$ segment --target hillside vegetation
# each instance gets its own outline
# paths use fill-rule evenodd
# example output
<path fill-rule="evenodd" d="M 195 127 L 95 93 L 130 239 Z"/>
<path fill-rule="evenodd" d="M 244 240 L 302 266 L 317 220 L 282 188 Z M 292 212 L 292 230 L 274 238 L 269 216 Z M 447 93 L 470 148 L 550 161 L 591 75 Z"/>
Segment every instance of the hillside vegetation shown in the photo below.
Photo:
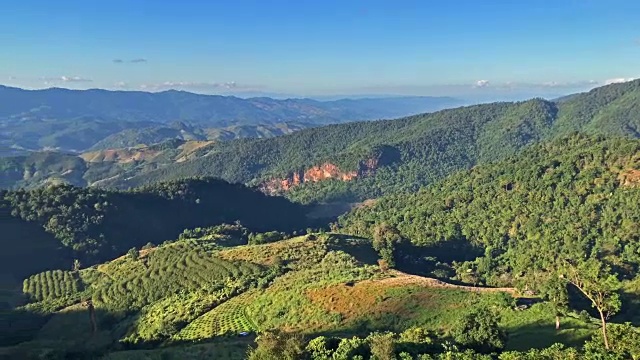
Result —
<path fill-rule="evenodd" d="M 392 358 L 479 359 L 628 359 L 640 355 L 637 306 L 640 296 L 637 202 L 640 198 L 640 140 L 573 135 L 530 147 L 518 155 L 456 173 L 417 192 L 385 196 L 362 205 L 332 224 L 333 232 L 290 237 L 280 232 L 255 233 L 237 224 L 186 230 L 175 241 L 131 250 L 124 256 L 86 268 L 51 270 L 24 277 L 22 293 L 28 303 L 5 312 L 5 342 L 0 354 L 31 356 L 43 351 L 62 357 L 77 354 L 85 358 L 181 358 L 192 352 L 204 358 L 241 359 L 277 358 L 286 351 L 292 359 L 376 359 L 379 353 Z M 189 192 L 168 184 L 152 191 L 163 198 L 193 199 Z"/>
<path fill-rule="evenodd" d="M 295 171 L 305 170 L 315 165 L 326 163 L 334 164 L 345 172 L 357 170 L 361 163 L 369 159 L 377 159 L 375 172 L 347 181 L 330 180 L 304 183 L 288 193 L 290 198 L 303 202 L 339 200 L 360 200 L 398 191 L 413 190 L 443 178 L 452 172 L 490 161 L 502 159 L 533 143 L 564 136 L 576 131 L 597 134 L 636 137 L 640 112 L 637 105 L 640 94 L 640 81 L 602 87 L 558 103 L 537 99 L 516 103 L 497 103 L 460 108 L 395 120 L 334 125 L 305 130 L 289 135 L 270 139 L 234 141 L 216 146 L 199 158 L 165 167 L 127 179 L 116 179 L 106 183 L 116 186 L 130 187 L 172 178 L 188 177 L 203 173 L 223 178 L 230 181 L 257 184 L 269 179 L 285 178 Z"/>
<path fill-rule="evenodd" d="M 440 182 L 417 192 L 382 197 L 373 204 L 359 208 L 341 218 L 340 225 L 348 233 L 369 237 L 375 236 L 381 225 L 398 232 L 400 236 L 421 247 L 445 247 L 449 244 L 464 243 L 480 249 L 481 257 L 470 265 L 481 277 L 480 281 L 493 285 L 514 283 L 516 277 L 527 270 L 533 260 L 540 260 L 539 266 L 541 271 L 548 265 L 543 255 L 572 260 L 581 254 L 597 256 L 617 269 L 622 277 L 633 277 L 640 263 L 640 240 L 637 227 L 640 217 L 636 204 L 640 199 L 640 140 L 592 138 L 577 135 L 529 148 L 516 157 L 457 173 Z"/>
<path fill-rule="evenodd" d="M 0 193 L 0 210 L 4 215 L 0 227 L 2 233 L 3 253 L 8 259 L 22 256 L 26 263 L 41 269 L 43 265 L 29 259 L 48 255 L 39 252 L 56 249 L 52 258 L 62 258 L 67 268 L 71 268 L 73 259 L 77 259 L 86 266 L 124 254 L 131 247 L 140 247 L 148 243 L 158 243 L 176 238 L 184 229 L 210 226 L 239 221 L 253 231 L 293 231 L 306 228 L 308 224 L 303 208 L 282 198 L 268 196 L 240 185 L 236 185 L 213 179 L 192 179 L 158 184 L 133 191 L 117 192 L 91 188 L 80 188 L 64 185 L 52 186 L 31 190 L 19 190 Z M 2 263 L 2 271 L 20 276 L 26 275 L 12 268 L 13 261 Z M 29 241 L 22 240 L 28 234 L 33 234 Z M 32 249 L 28 257 L 24 258 L 28 249 Z"/>
<path fill-rule="evenodd" d="M 133 91 L 110 91 L 97 89 L 75 90 L 56 88 L 37 90 L 24 90 L 0 85 L 0 149 L 4 147 L 36 151 L 47 149 L 80 152 L 93 148 L 123 147 L 154 143 L 174 139 L 202 139 L 205 135 L 209 140 L 248 136 L 257 137 L 285 133 L 298 127 L 316 126 L 324 124 L 397 117 L 438 110 L 459 105 L 462 101 L 451 98 L 425 97 L 407 97 L 326 101 L 317 101 L 309 99 L 296 99 L 278 100 L 265 97 L 244 99 L 232 96 L 204 95 L 172 90 L 156 93 Z"/>
<path fill-rule="evenodd" d="M 640 81 L 605 87 L 554 102 L 539 100 L 481 105 L 391 121 L 327 126 L 271 139 L 230 141 L 226 144 L 177 140 L 143 148 L 85 153 L 82 161 L 96 164 L 117 163 L 124 168 L 145 162 L 147 169 L 99 182 L 99 186 L 141 186 L 122 191 L 57 185 L 0 192 L 0 230 L 3 249 L 0 277 L 0 359 L 112 359 L 393 360 L 640 359 L 640 209 L 640 139 L 635 139 Z M 222 180 L 208 178 L 156 181 L 210 172 L 273 193 L 284 192 L 296 202 Z M 335 200 L 334 208 L 350 210 L 335 221 L 318 217 L 333 204 L 299 204 Z M 152 170 L 153 158 L 183 160 Z M 62 170 L 46 158 L 39 161 L 54 173 Z"/>
<path fill-rule="evenodd" d="M 552 309 L 546 305 L 518 311 L 514 309 L 510 295 L 499 292 L 471 291 L 463 287 L 435 285 L 433 280 L 383 270 L 376 263 L 377 256 L 369 241 L 330 234 L 314 234 L 262 245 L 227 245 L 241 243 L 243 228 L 233 225 L 207 230 L 207 236 L 194 238 L 187 232 L 177 241 L 141 250 L 99 265 L 74 271 L 48 271 L 25 278 L 23 290 L 31 302 L 19 309 L 39 316 L 30 320 L 20 313 L 8 313 L 14 333 L 6 338 L 0 355 L 31 357 L 44 352 L 60 357 L 74 355 L 84 358 L 105 355 L 109 358 L 148 356 L 179 357 L 191 351 L 211 359 L 242 359 L 254 337 L 236 337 L 241 332 L 268 334 L 272 329 L 306 334 L 309 340 L 334 335 L 338 341 L 378 330 L 393 330 L 407 341 L 416 341 L 424 344 L 411 351 L 438 351 L 440 335 L 451 333 L 465 317 L 469 308 L 493 308 L 502 320 L 501 324 L 515 340 L 506 344 L 512 349 L 528 348 L 517 339 L 528 331 L 526 323 L 539 331 L 552 325 Z M 567 321 L 565 330 L 556 334 L 549 333 L 539 340 L 542 347 L 557 341 L 573 344 L 589 337 L 597 327 L 576 319 Z M 352 348 L 343 343 L 340 351 L 367 352 L 364 341 Z M 195 342 L 207 342 L 203 345 L 187 346 Z M 151 347 L 160 347 L 156 350 L 140 350 Z"/>
<path fill-rule="evenodd" d="M 619 136 L 638 137 L 639 118 L 640 81 L 605 86 L 558 102 L 535 99 L 523 102 L 486 104 L 447 110 L 392 120 L 332 125 L 303 130 L 287 135 L 264 139 L 243 139 L 214 143 L 200 149 L 187 158 L 179 157 L 181 144 L 164 143 L 162 153 L 156 158 L 123 164 L 116 161 L 88 162 L 83 159 L 59 158 L 60 165 L 42 165 L 27 158 L 0 159 L 1 166 L 11 170 L 0 185 L 9 188 L 17 186 L 37 186 L 50 179 L 67 182 L 79 186 L 91 185 L 104 187 L 131 188 L 163 181 L 205 175 L 264 188 L 270 193 L 285 193 L 291 199 L 303 203 L 341 201 L 353 202 L 402 191 L 412 191 L 445 177 L 453 172 L 512 155 L 528 145 L 568 135 L 574 132 Z M 208 134 L 183 124 L 170 131 L 180 132 L 180 139 L 211 139 L 225 134 L 216 130 Z M 97 147 L 130 145 L 134 142 L 159 140 L 154 129 L 148 138 L 137 138 L 138 131 L 131 134 L 133 142 L 119 136 Z M 305 176 L 315 167 L 332 168 L 329 176 Z M 150 151 L 155 145 L 140 150 Z M 283 179 L 288 185 L 281 186 Z"/>
<path fill-rule="evenodd" d="M 576 135 L 547 144 L 531 147 L 516 157 L 456 174 L 418 192 L 384 197 L 369 206 L 359 208 L 341 218 L 340 224 L 344 232 L 372 238 L 381 256 L 389 262 L 404 266 L 411 263 L 406 258 L 417 251 L 411 247 L 416 246 L 432 256 L 422 259 L 423 270 L 436 276 L 478 284 L 516 286 L 524 290 L 538 292 L 556 307 L 558 324 L 571 299 L 590 304 L 601 321 L 603 336 L 607 348 L 606 320 L 638 321 L 637 271 L 640 265 L 640 244 L 637 227 L 640 219 L 636 204 L 640 199 L 640 140 L 592 138 Z M 453 261 L 443 250 L 452 248 L 463 249 Z M 465 258 L 464 253 L 475 253 L 477 258 Z"/>

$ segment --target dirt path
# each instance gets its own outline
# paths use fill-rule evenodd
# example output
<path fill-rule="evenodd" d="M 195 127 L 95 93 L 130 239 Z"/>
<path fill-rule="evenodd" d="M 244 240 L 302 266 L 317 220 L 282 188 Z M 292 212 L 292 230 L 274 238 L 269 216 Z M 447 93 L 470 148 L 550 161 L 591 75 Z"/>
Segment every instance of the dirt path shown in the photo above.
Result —
<path fill-rule="evenodd" d="M 457 285 L 451 284 L 437 279 L 408 274 L 395 270 L 389 271 L 394 277 L 378 280 L 379 282 L 391 285 L 410 285 L 412 284 L 430 287 L 437 287 L 457 289 L 467 291 L 472 291 L 485 293 L 500 292 L 510 293 L 513 296 L 518 296 L 518 291 L 514 288 L 498 288 L 480 287 Z"/>

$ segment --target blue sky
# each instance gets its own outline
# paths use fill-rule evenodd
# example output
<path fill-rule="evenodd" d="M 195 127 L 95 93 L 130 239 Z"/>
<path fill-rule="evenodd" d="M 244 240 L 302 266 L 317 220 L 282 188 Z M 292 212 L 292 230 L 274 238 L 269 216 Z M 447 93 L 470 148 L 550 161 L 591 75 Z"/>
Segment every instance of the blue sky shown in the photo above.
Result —
<path fill-rule="evenodd" d="M 261 1 L 129 0 L 92 1 L 60 0 L 4 0 L 0 17 L 0 83 L 31 88 L 51 87 L 128 89 L 153 91 L 174 88 L 206 93 L 257 92 L 305 95 L 354 94 L 413 94 L 417 95 L 500 96 L 507 94 L 557 95 L 586 89 L 611 81 L 640 77 L 640 0 L 502 0 L 430 1 L 388 0 Z"/>

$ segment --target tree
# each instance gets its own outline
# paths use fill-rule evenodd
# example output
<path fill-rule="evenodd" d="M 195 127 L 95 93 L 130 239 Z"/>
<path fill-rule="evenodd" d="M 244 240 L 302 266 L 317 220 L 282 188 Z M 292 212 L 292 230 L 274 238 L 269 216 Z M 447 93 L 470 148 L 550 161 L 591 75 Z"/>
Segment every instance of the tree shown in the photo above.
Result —
<path fill-rule="evenodd" d="M 482 352 L 491 352 L 503 349 L 506 341 L 506 334 L 498 325 L 499 319 L 499 315 L 484 306 L 474 308 L 457 321 L 451 332 L 452 338 L 458 343 L 466 347 Z"/>
<path fill-rule="evenodd" d="M 81 263 L 78 259 L 74 259 L 73 263 L 73 267 L 72 268 L 74 272 L 78 272 L 79 271 L 81 267 Z"/>
<path fill-rule="evenodd" d="M 541 297 L 548 301 L 553 306 L 555 314 L 555 326 L 556 330 L 560 330 L 560 316 L 566 313 L 568 306 L 568 301 L 567 282 L 556 272 L 542 272 L 530 277 L 530 282 Z"/>
<path fill-rule="evenodd" d="M 308 353 L 312 360 L 326 360 L 331 358 L 332 351 L 328 347 L 328 339 L 324 336 L 319 336 L 309 341 L 306 347 L 306 352 Z"/>
<path fill-rule="evenodd" d="M 396 358 L 395 354 L 396 342 L 395 338 L 393 333 L 372 333 L 368 338 L 370 348 L 372 357 L 370 358 L 373 360 L 395 360 Z"/>
<path fill-rule="evenodd" d="M 402 239 L 399 231 L 394 227 L 390 226 L 385 223 L 374 226 L 372 247 L 379 253 L 381 259 L 385 261 L 389 267 L 395 267 L 395 247 Z"/>
<path fill-rule="evenodd" d="M 127 252 L 127 256 L 131 259 L 135 261 L 136 260 L 139 258 L 139 251 L 137 250 L 138 249 L 134 247 L 128 250 L 130 251 Z"/>
<path fill-rule="evenodd" d="M 276 332 L 265 332 L 256 339 L 256 347 L 249 349 L 247 358 L 250 360 L 295 360 L 299 359 L 303 356 L 305 347 L 303 339 L 301 335 Z"/>
<path fill-rule="evenodd" d="M 585 355 L 591 356 L 588 358 L 604 358 L 603 353 L 615 354 L 616 358 L 625 359 L 636 360 L 640 359 L 640 329 L 633 327 L 630 322 L 622 324 L 609 324 L 608 329 L 608 336 L 611 343 L 610 349 L 603 348 L 603 344 L 598 337 L 594 336 L 591 340 L 584 344 L 584 349 Z"/>
<path fill-rule="evenodd" d="M 593 307 L 598 311 L 600 318 L 603 341 L 606 349 L 609 350 L 610 346 L 607 334 L 607 325 L 606 321 L 615 313 L 620 310 L 621 302 L 617 292 L 621 287 L 620 281 L 615 274 L 612 274 L 609 266 L 596 259 L 591 258 L 585 261 L 574 262 L 570 261 L 565 261 L 564 274 L 565 279 L 579 290 L 585 297 L 591 301 Z"/>

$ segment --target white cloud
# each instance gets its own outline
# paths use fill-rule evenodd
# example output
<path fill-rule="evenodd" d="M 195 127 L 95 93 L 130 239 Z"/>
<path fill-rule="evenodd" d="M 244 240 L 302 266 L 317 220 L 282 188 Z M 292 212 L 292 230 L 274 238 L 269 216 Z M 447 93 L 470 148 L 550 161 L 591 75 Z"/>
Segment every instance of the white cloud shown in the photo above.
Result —
<path fill-rule="evenodd" d="M 240 90 L 255 89 L 256 87 L 238 85 L 236 82 L 191 82 L 179 81 L 181 82 L 166 81 L 166 82 L 154 84 L 143 84 L 139 86 L 140 89 L 150 91 L 161 91 L 173 89 L 176 90 L 199 91 L 205 92 L 210 91 Z"/>
<path fill-rule="evenodd" d="M 116 64 L 131 63 L 133 64 L 138 63 L 146 63 L 149 61 L 145 58 L 136 58 L 128 60 L 125 60 L 120 58 L 117 58 L 112 60 L 112 62 Z"/>
<path fill-rule="evenodd" d="M 564 82 L 550 81 L 552 82 L 546 82 L 539 84 L 529 84 L 535 87 L 536 86 L 548 87 L 553 88 L 568 88 L 585 86 L 592 85 L 597 85 L 598 83 L 597 81 L 593 80 L 590 80 L 586 81 Z"/>
<path fill-rule="evenodd" d="M 478 82 L 477 80 L 474 86 L 476 88 L 481 88 L 488 87 L 490 84 L 491 83 L 487 80 L 479 80 Z"/>
<path fill-rule="evenodd" d="M 635 80 L 635 78 L 612 78 L 614 79 L 609 79 L 605 81 L 605 85 L 606 85 L 629 82 Z"/>
<path fill-rule="evenodd" d="M 119 82 L 114 83 L 114 87 L 119 88 L 126 88 L 128 87 L 128 83 L 127 83 L 123 81 L 119 81 Z"/>
<path fill-rule="evenodd" d="M 61 76 L 57 77 L 44 77 L 40 79 L 43 80 L 45 85 L 49 85 L 62 82 L 63 83 L 81 83 L 92 82 L 93 80 L 91 79 L 78 76 Z"/>
<path fill-rule="evenodd" d="M 61 76 L 60 79 L 61 80 L 64 82 L 91 82 L 94 81 L 90 79 L 77 76 L 71 76 L 73 77 L 65 76 Z"/>

